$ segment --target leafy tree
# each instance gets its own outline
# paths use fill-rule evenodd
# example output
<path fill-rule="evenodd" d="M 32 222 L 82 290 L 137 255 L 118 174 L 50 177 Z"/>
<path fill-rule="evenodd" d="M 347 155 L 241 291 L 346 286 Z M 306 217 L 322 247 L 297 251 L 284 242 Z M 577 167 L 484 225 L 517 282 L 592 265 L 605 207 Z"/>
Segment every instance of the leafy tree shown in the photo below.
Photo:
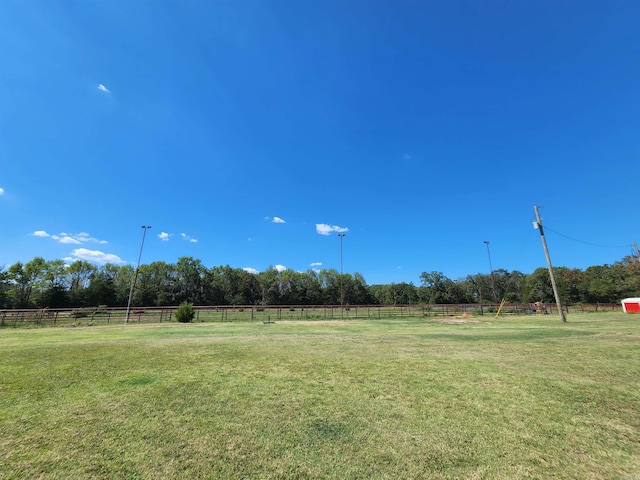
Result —
<path fill-rule="evenodd" d="M 338 271 L 334 269 L 322 269 L 318 274 L 318 278 L 323 294 L 323 299 L 322 304 L 331 305 L 339 305 L 341 300 L 340 289 L 340 275 Z"/>
<path fill-rule="evenodd" d="M 20 262 L 15 263 L 9 268 L 8 273 L 9 279 L 14 286 L 13 292 L 13 304 L 19 308 L 24 308 L 32 306 L 32 296 L 37 295 L 43 287 L 44 283 L 44 274 L 46 263 L 42 257 L 36 257 L 24 265 Z"/>
<path fill-rule="evenodd" d="M 420 291 L 420 298 L 424 303 L 435 304 L 452 303 L 451 300 L 450 293 L 452 280 L 446 277 L 442 272 L 436 271 L 430 272 L 423 272 L 420 276 L 422 284 Z"/>
<path fill-rule="evenodd" d="M 364 276 L 358 272 L 354 272 L 351 284 L 352 285 L 351 292 L 352 297 L 351 298 L 353 304 L 372 304 L 376 303 L 375 299 L 371 293 L 370 289 L 365 280 Z"/>
<path fill-rule="evenodd" d="M 401 283 L 381 284 L 369 286 L 367 289 L 370 301 L 367 303 L 378 304 L 394 305 L 407 304 L 415 304 L 421 301 L 418 288 L 412 283 L 401 282 Z"/>
<path fill-rule="evenodd" d="M 206 269 L 200 261 L 190 257 L 180 257 L 174 268 L 175 272 L 175 277 L 173 281 L 175 290 L 175 299 L 178 303 L 187 301 L 192 302 L 201 303 L 203 299 L 203 279 Z"/>
<path fill-rule="evenodd" d="M 108 268 L 102 267 L 94 272 L 91 276 L 89 285 L 85 291 L 85 306 L 97 306 L 101 305 L 114 306 L 116 302 L 116 293 L 113 276 Z"/>
<path fill-rule="evenodd" d="M 131 284 L 133 280 L 135 272 L 133 267 L 129 265 L 118 266 L 118 265 L 108 263 L 100 268 L 112 279 L 115 298 L 114 299 L 114 306 L 126 306 L 128 302 L 128 298 Z"/>
<path fill-rule="evenodd" d="M 169 305 L 174 305 L 179 302 L 181 285 L 179 280 L 176 266 L 162 261 L 155 261 L 145 267 L 144 271 L 141 276 L 142 268 L 139 274 L 140 290 L 138 294 L 147 300 L 142 301 L 139 305 L 154 305 L 158 306 Z"/>
<path fill-rule="evenodd" d="M 85 292 L 89 285 L 91 277 L 97 269 L 94 265 L 86 261 L 78 260 L 68 266 L 66 270 L 66 284 L 68 287 L 68 293 L 69 305 L 78 307 L 85 306 Z"/>
<path fill-rule="evenodd" d="M 212 267 L 204 272 L 203 281 L 203 304 L 210 305 L 225 305 L 225 298 L 224 271 L 223 267 Z"/>
<path fill-rule="evenodd" d="M 555 297 L 550 278 L 548 268 L 540 267 L 531 274 L 526 277 L 525 286 L 523 296 L 524 302 L 532 302 L 541 301 L 547 303 L 555 303 Z M 563 280 L 564 274 L 568 269 L 565 267 L 554 267 L 554 277 L 555 277 L 559 295 L 562 302 L 565 302 L 567 297 L 566 286 Z"/>
<path fill-rule="evenodd" d="M 0 270 L 0 308 L 10 308 L 9 291 L 10 293 L 10 284 L 9 273 L 2 267 Z"/>

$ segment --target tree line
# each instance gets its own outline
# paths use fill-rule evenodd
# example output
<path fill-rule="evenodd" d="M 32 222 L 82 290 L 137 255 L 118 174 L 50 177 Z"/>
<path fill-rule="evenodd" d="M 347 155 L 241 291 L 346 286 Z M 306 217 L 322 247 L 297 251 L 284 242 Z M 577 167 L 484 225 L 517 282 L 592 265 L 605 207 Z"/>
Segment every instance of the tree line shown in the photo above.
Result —
<path fill-rule="evenodd" d="M 303 272 L 270 268 L 257 274 L 226 265 L 208 268 L 192 257 L 181 257 L 175 264 L 158 261 L 140 266 L 137 275 L 133 266 L 108 264 L 100 266 L 79 259 L 69 265 L 61 260 L 47 260 L 37 257 L 26 263 L 19 262 L 0 270 L 0 308 L 53 308 L 105 306 L 126 307 L 132 283 L 136 280 L 131 304 L 139 306 L 167 306 L 188 302 L 198 305 L 308 305 L 419 304 L 494 303 L 494 298 L 510 303 L 555 302 L 547 268 L 539 268 L 530 274 L 502 269 L 494 270 L 493 275 L 480 273 L 453 280 L 437 270 L 420 274 L 419 285 L 404 282 L 369 286 L 360 272 L 341 274 L 334 269 L 310 270 Z M 637 258 L 629 256 L 611 265 L 593 266 L 584 270 L 561 267 L 554 268 L 561 299 L 566 303 L 616 303 L 627 297 L 640 296 L 640 263 Z"/>

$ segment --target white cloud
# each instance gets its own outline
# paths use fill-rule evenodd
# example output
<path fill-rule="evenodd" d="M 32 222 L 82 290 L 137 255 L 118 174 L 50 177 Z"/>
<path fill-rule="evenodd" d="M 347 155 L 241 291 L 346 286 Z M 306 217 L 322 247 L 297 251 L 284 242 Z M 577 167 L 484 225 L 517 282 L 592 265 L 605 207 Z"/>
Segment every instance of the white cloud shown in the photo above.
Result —
<path fill-rule="evenodd" d="M 97 88 L 102 91 L 106 93 L 110 93 L 110 91 L 107 87 L 102 84 L 99 84 Z"/>
<path fill-rule="evenodd" d="M 403 155 L 403 160 L 411 160 L 412 158 L 411 154 L 405 153 Z"/>
<path fill-rule="evenodd" d="M 109 263 L 126 263 L 121 258 L 114 254 L 110 254 L 97 250 L 91 250 L 84 248 L 78 248 L 70 252 L 74 260 L 79 259 L 102 264 Z"/>
<path fill-rule="evenodd" d="M 259 272 L 259 271 L 253 268 L 249 267 L 246 267 L 242 269 L 244 270 L 244 271 L 251 274 L 258 274 Z"/>
<path fill-rule="evenodd" d="M 310 265 L 311 267 L 320 266 L 322 265 L 322 262 L 312 262 Z"/>
<path fill-rule="evenodd" d="M 59 239 L 59 243 L 68 244 L 81 244 L 82 242 L 73 238 L 69 236 L 64 236 Z"/>
<path fill-rule="evenodd" d="M 0 187 L 0 195 L 4 195 L 5 191 L 4 189 Z"/>
<path fill-rule="evenodd" d="M 346 232 L 350 229 L 343 227 L 321 223 L 322 224 L 316 224 L 316 230 L 318 234 L 329 236 L 333 232 L 342 233 Z"/>
<path fill-rule="evenodd" d="M 194 238 L 193 238 L 188 235 L 184 233 L 180 233 L 181 237 L 186 241 L 187 241 L 191 243 L 198 243 L 198 240 Z"/>
<path fill-rule="evenodd" d="M 157 235 L 158 238 L 163 241 L 168 241 L 170 236 L 171 235 L 165 232 L 161 232 L 161 233 Z"/>
<path fill-rule="evenodd" d="M 39 237 L 45 238 L 47 237 L 60 243 L 65 244 L 73 244 L 77 245 L 87 243 L 107 244 L 108 242 L 104 240 L 100 240 L 92 237 L 86 232 L 82 232 L 75 234 L 68 234 L 63 232 L 58 235 L 49 235 L 45 230 L 40 230 L 32 233 L 32 235 Z"/>
<path fill-rule="evenodd" d="M 287 267 L 286 267 L 282 265 L 278 264 L 279 265 L 275 265 L 273 268 L 279 272 L 281 272 L 287 270 Z"/>
<path fill-rule="evenodd" d="M 282 218 L 275 216 L 272 220 L 273 223 L 278 223 L 282 224 L 287 223 Z"/>

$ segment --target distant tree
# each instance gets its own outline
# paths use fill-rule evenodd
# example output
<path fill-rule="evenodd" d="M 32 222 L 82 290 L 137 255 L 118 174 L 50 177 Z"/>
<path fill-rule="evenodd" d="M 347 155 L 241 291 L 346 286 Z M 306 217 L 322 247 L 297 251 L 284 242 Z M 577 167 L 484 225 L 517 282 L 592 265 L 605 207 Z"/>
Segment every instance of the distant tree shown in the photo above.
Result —
<path fill-rule="evenodd" d="M 547 268 L 540 267 L 531 274 L 526 277 L 523 298 L 525 302 L 532 302 L 541 301 L 547 303 L 555 303 L 555 297 L 551 283 L 549 272 Z M 567 268 L 565 267 L 554 267 L 554 275 L 561 301 L 564 303 L 567 297 L 566 288 L 563 278 Z"/>
<path fill-rule="evenodd" d="M 205 271 L 203 277 L 203 304 L 208 305 L 225 305 L 225 285 L 224 268 L 219 266 L 217 267 L 213 267 Z"/>
<path fill-rule="evenodd" d="M 69 306 L 78 307 L 85 306 L 85 292 L 90 284 L 90 280 L 93 273 L 97 270 L 95 266 L 89 262 L 81 260 L 77 260 L 69 265 L 66 269 L 66 283 L 68 290 L 68 296 Z"/>
<path fill-rule="evenodd" d="M 408 304 L 415 304 L 419 302 L 418 289 L 411 283 L 402 282 L 396 284 L 396 283 L 389 285 L 387 295 L 386 303 L 395 305 Z"/>
<path fill-rule="evenodd" d="M 434 304 L 453 303 L 450 294 L 452 281 L 441 272 L 437 271 L 430 272 L 423 272 L 420 276 L 422 284 L 420 291 L 420 300 L 425 303 L 430 304 Z"/>
<path fill-rule="evenodd" d="M 174 284 L 176 293 L 175 297 L 178 302 L 189 302 L 202 304 L 203 300 L 203 280 L 206 270 L 201 261 L 189 256 L 179 258 L 175 266 L 175 273 Z"/>
<path fill-rule="evenodd" d="M 116 303 L 116 294 L 113 276 L 108 268 L 102 267 L 94 272 L 91 276 L 90 284 L 85 291 L 85 306 L 97 306 L 101 305 L 114 306 Z"/>
<path fill-rule="evenodd" d="M 25 308 L 33 306 L 33 297 L 37 297 L 44 286 L 44 275 L 46 263 L 42 257 L 36 257 L 24 265 L 19 261 L 10 267 L 8 271 L 8 277 L 14 288 L 12 289 L 13 303 L 17 308 Z"/>
<path fill-rule="evenodd" d="M 9 298 L 10 284 L 9 273 L 2 266 L 0 269 L 0 308 L 4 309 L 12 307 Z"/>

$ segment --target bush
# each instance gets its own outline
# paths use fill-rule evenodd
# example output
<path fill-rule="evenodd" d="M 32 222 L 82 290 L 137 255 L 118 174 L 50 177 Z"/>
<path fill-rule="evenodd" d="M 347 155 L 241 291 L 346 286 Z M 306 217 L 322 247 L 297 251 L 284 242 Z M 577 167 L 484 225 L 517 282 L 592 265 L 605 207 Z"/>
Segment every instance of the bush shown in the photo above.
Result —
<path fill-rule="evenodd" d="M 178 322 L 184 323 L 188 323 L 192 321 L 195 315 L 195 312 L 193 308 L 193 303 L 183 302 L 179 306 L 175 312 L 175 317 Z"/>

